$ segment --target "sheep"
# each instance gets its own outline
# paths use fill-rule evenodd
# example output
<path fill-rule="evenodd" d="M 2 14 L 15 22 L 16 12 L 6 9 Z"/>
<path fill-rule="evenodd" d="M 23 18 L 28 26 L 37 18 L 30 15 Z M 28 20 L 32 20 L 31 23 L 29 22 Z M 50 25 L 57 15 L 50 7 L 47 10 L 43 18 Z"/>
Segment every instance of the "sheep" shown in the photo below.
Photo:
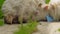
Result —
<path fill-rule="evenodd" d="M 16 19 L 16 15 L 18 20 L 16 20 L 20 22 L 22 17 L 23 22 L 24 21 L 28 21 L 31 15 L 32 13 L 32 15 L 31 19 L 34 20 L 38 20 L 36 21 L 42 20 L 46 20 L 45 16 L 48 14 L 48 10 L 47 12 L 44 8 L 43 10 L 43 6 L 45 5 L 45 1 L 44 3 L 45 0 L 6 0 L 3 5 L 2 8 L 2 10 L 4 14 L 5 19 L 7 22 L 12 24 L 12 21 L 15 21 L 12 19 Z M 9 17 L 10 17 L 10 18 L 9 19 Z"/>
<path fill-rule="evenodd" d="M 48 7 L 48 9 L 47 9 L 50 15 L 53 17 L 54 21 L 59 21 L 60 19 L 60 0 L 50 0 L 49 4 L 47 5 Z"/>

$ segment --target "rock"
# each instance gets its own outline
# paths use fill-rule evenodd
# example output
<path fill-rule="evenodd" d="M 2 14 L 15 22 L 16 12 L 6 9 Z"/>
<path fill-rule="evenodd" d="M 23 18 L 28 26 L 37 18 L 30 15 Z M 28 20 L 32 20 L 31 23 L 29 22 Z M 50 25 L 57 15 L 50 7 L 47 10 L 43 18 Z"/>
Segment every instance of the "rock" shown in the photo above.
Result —
<path fill-rule="evenodd" d="M 60 22 L 53 22 L 55 23 L 51 23 L 48 25 L 48 29 L 47 29 L 49 34 L 60 34 L 60 30 L 59 32 L 60 26 Z"/>

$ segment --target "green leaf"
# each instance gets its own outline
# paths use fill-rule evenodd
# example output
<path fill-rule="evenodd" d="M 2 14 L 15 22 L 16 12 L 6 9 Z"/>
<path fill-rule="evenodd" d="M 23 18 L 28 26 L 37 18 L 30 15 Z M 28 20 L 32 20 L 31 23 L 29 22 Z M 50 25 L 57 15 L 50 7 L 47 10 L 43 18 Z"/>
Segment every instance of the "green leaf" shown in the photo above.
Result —
<path fill-rule="evenodd" d="M 45 3 L 48 4 L 49 4 L 50 0 L 45 0 Z"/>

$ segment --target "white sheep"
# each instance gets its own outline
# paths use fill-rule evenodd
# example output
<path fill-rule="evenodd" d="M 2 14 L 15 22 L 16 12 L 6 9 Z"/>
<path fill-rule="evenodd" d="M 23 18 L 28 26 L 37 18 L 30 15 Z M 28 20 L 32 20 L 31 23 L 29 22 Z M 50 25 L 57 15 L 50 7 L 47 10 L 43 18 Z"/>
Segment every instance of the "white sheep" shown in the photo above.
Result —
<path fill-rule="evenodd" d="M 49 4 L 48 5 L 48 9 L 50 14 L 54 19 L 55 21 L 59 21 L 60 17 L 60 0 L 50 0 Z"/>
<path fill-rule="evenodd" d="M 36 21 L 41 20 L 46 20 L 45 16 L 49 13 L 48 12 L 42 8 L 45 4 L 45 1 L 44 3 L 45 0 L 6 0 L 3 5 L 2 8 L 2 10 L 4 14 L 5 18 L 8 22 L 8 23 L 12 23 L 13 19 L 17 16 L 19 21 L 22 17 L 24 20 L 29 20 L 29 16 L 32 14 L 33 15 L 32 18 L 34 20 L 38 20 Z M 41 6 L 41 4 L 42 4 L 42 5 Z M 10 16 L 12 17 L 9 17 Z"/>

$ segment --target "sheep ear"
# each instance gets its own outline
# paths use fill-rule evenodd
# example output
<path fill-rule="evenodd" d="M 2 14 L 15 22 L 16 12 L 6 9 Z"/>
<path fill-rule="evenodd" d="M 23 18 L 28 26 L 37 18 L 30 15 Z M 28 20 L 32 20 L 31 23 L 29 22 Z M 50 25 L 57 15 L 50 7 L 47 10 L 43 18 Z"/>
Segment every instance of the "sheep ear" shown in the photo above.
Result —
<path fill-rule="evenodd" d="M 55 8 L 55 6 L 53 4 L 52 7 L 53 11 Z"/>
<path fill-rule="evenodd" d="M 41 2 L 38 6 L 39 7 L 43 6 L 42 5 Z"/>
<path fill-rule="evenodd" d="M 54 9 L 55 9 L 57 5 L 56 4 L 55 2 L 54 5 L 51 5 L 53 10 Z"/>

